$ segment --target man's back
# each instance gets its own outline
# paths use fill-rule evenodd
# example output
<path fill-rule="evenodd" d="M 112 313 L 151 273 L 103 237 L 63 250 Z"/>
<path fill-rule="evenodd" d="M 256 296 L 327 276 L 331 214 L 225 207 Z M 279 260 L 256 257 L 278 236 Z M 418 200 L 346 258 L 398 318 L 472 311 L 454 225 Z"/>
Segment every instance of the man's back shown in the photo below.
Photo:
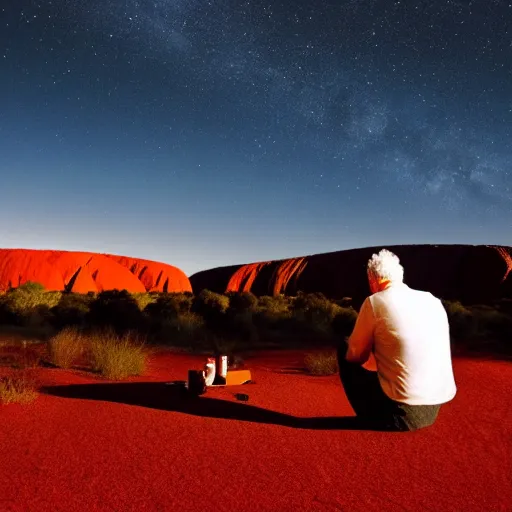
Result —
<path fill-rule="evenodd" d="M 403 283 L 395 284 L 369 297 L 374 317 L 374 350 L 381 386 L 386 395 L 394 400 L 412 405 L 425 405 L 445 403 L 453 398 L 456 392 L 451 360 L 449 325 L 446 313 L 441 301 L 428 292 L 413 290 Z"/>

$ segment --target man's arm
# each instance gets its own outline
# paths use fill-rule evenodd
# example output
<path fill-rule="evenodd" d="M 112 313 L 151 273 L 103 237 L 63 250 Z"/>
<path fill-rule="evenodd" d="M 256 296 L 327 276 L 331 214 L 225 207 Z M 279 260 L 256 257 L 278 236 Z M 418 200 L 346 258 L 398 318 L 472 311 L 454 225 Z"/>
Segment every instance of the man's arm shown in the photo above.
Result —
<path fill-rule="evenodd" d="M 363 364 L 368 360 L 373 346 L 374 322 L 374 315 L 371 303 L 368 297 L 363 304 L 358 315 L 353 331 L 348 340 L 348 349 L 346 355 L 346 360 L 350 362 Z"/>

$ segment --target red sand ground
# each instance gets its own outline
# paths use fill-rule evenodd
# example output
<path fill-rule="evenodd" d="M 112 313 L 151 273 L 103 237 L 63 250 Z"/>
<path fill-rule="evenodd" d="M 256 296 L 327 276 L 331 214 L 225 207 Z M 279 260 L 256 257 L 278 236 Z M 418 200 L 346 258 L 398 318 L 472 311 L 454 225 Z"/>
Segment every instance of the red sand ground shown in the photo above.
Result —
<path fill-rule="evenodd" d="M 62 511 L 266 511 L 511 511 L 512 496 L 512 400 L 510 390 L 512 367 L 508 362 L 456 359 L 454 365 L 459 392 L 454 401 L 443 408 L 435 426 L 412 433 L 373 432 L 331 428 L 336 421 L 328 418 L 353 415 L 337 377 L 314 377 L 295 372 L 303 357 L 299 352 L 278 352 L 245 359 L 256 383 L 232 388 L 210 389 L 207 394 L 194 400 L 179 398 L 175 389 L 162 383 L 186 378 L 188 368 L 201 368 L 204 358 L 164 353 L 152 358 L 145 376 L 122 383 L 108 383 L 83 372 L 52 369 L 34 370 L 41 384 L 51 388 L 30 405 L 0 405 L 0 510 L 29 512 Z M 249 394 L 249 402 L 239 402 L 233 397 L 237 391 Z"/>

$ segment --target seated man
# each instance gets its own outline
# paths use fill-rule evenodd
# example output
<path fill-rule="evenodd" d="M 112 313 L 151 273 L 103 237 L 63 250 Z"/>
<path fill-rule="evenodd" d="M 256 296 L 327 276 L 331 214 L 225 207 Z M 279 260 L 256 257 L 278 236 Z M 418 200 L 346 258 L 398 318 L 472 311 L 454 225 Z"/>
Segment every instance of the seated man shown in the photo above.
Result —
<path fill-rule="evenodd" d="M 396 255 L 384 249 L 369 260 L 367 270 L 370 289 L 372 293 L 363 303 L 353 330 L 347 342 L 343 341 L 338 349 L 338 361 L 341 380 L 348 399 L 357 415 L 367 424 L 381 428 L 401 431 L 414 430 L 432 425 L 437 417 L 441 405 L 453 399 L 457 391 L 452 368 L 449 327 L 447 315 L 441 301 L 429 293 L 412 289 L 403 283 L 403 269 Z M 370 371 L 362 367 L 368 365 L 370 356 L 374 356 L 377 371 Z"/>

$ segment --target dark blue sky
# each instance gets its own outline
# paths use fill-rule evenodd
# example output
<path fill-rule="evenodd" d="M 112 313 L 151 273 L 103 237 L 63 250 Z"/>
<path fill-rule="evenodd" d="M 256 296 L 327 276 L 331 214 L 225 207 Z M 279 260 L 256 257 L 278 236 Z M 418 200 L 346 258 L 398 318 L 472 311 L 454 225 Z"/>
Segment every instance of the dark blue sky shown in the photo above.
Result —
<path fill-rule="evenodd" d="M 508 0 L 453 1 L 377 0 L 324 1 L 156 0 L 57 0 L 49 1 L 5 0 L 0 9 L 0 247 L 52 248 L 116 253 L 168 262 L 181 268 L 189 275 L 204 268 L 374 245 L 413 243 L 512 244 L 512 2 Z"/>

